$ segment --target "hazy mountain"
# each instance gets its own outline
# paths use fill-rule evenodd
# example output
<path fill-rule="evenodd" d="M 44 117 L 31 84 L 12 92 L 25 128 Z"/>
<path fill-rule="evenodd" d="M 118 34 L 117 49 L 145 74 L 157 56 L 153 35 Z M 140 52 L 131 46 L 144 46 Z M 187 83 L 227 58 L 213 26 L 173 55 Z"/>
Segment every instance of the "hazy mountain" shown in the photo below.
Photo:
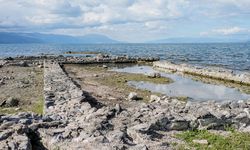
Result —
<path fill-rule="evenodd" d="M 88 44 L 97 43 L 119 43 L 119 42 L 108 37 L 104 35 L 94 34 L 87 35 L 83 36 L 72 36 L 62 35 L 50 34 L 30 33 L 16 33 L 0 32 L 0 43 L 6 43 L 4 44 L 13 43 L 61 43 L 59 44 L 66 43 L 85 44 L 90 43 Z"/>
<path fill-rule="evenodd" d="M 244 42 L 246 41 L 242 39 L 226 38 L 212 38 L 198 37 L 200 38 L 192 37 L 182 37 L 178 38 L 170 38 L 158 40 L 152 41 L 147 42 L 150 43 L 219 43 L 236 42 Z"/>
<path fill-rule="evenodd" d="M 40 43 L 43 42 L 39 39 L 35 37 L 31 37 L 31 36 L 25 34 L 13 33 L 1 32 L 0 35 L 0 43 L 6 43 L 4 44 L 13 43 Z"/>

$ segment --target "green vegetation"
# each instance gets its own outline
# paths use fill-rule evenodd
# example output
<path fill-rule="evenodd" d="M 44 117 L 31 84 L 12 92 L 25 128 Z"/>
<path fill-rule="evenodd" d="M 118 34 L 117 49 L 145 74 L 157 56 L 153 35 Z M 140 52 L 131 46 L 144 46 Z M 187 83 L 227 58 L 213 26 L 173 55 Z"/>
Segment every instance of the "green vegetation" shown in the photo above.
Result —
<path fill-rule="evenodd" d="M 176 98 L 176 99 L 183 102 L 187 102 L 189 98 L 190 97 L 184 96 L 179 96 L 174 98 Z"/>
<path fill-rule="evenodd" d="M 70 64 L 66 66 L 72 66 L 72 67 L 76 66 L 80 68 L 79 69 L 87 70 L 92 72 L 95 73 L 101 73 L 107 71 L 107 69 L 102 67 L 103 66 L 96 65 L 96 66 L 91 64 L 89 65 L 83 65 L 85 66 L 79 65 L 73 65 Z"/>
<path fill-rule="evenodd" d="M 38 114 L 43 114 L 44 104 L 44 100 L 42 96 L 34 105 L 33 103 L 33 107 L 31 107 L 30 111 L 34 112 Z"/>
<path fill-rule="evenodd" d="M 116 75 L 114 76 L 116 81 L 119 82 L 135 81 L 139 81 L 138 82 L 140 81 L 153 83 L 158 84 L 167 84 L 172 82 L 172 80 L 164 77 L 156 78 L 152 78 L 145 76 L 147 75 L 139 74 L 123 73 L 118 74 L 120 75 Z M 113 77 L 112 80 L 114 80 Z"/>
<path fill-rule="evenodd" d="M 223 85 L 227 87 L 232 87 L 237 89 L 241 92 L 243 93 L 250 94 L 250 86 L 248 85 L 235 82 L 231 82 L 229 81 L 216 79 L 203 77 L 202 76 L 198 76 L 186 75 L 192 78 L 193 80 L 200 81 L 204 83 L 219 85 Z"/>
<path fill-rule="evenodd" d="M 206 130 L 198 130 L 182 132 L 182 133 L 176 135 L 176 137 L 185 141 L 188 145 L 179 145 L 175 146 L 176 144 L 173 145 L 178 149 L 194 149 L 192 148 L 199 150 L 236 150 L 234 149 L 249 150 L 250 148 L 250 135 L 249 133 L 245 133 L 237 132 L 233 130 L 230 129 L 229 133 L 227 136 L 223 136 L 218 134 L 212 133 Z M 207 140 L 208 144 L 202 144 L 194 143 L 193 140 Z"/>
<path fill-rule="evenodd" d="M 222 81 L 226 82 L 231 83 L 242 85 L 249 86 L 250 84 L 241 82 L 228 79 L 215 77 L 211 76 L 209 76 L 193 72 L 189 72 L 185 71 L 186 72 L 182 72 L 185 74 L 199 77 L 203 77 L 208 79 L 212 79 L 220 81 Z"/>
<path fill-rule="evenodd" d="M 16 110 L 16 108 L 14 107 L 12 108 L 0 108 L 0 114 L 13 114 L 20 111 L 21 110 Z"/>

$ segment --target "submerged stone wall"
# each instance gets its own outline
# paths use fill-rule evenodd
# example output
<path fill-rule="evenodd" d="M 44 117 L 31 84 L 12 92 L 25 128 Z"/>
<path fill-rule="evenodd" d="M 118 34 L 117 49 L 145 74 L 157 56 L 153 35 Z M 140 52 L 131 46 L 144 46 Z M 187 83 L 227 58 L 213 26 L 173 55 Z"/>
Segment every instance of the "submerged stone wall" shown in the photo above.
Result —
<path fill-rule="evenodd" d="M 168 70 L 186 73 L 194 75 L 198 75 L 200 76 L 213 78 L 222 80 L 226 80 L 243 84 L 250 85 L 250 73 L 245 72 L 237 73 L 231 70 L 221 69 L 223 68 L 209 67 L 200 67 L 183 64 L 178 65 L 170 62 L 164 61 L 156 61 L 158 62 L 154 62 L 153 65 L 154 67 L 163 69 Z"/>

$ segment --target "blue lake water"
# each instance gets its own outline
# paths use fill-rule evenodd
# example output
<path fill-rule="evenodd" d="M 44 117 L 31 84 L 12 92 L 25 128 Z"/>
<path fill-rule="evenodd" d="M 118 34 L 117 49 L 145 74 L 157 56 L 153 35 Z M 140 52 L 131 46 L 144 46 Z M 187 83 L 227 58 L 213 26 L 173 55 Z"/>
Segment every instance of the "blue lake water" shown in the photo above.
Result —
<path fill-rule="evenodd" d="M 213 65 L 231 69 L 236 70 L 246 71 L 250 71 L 250 43 L 222 43 L 220 44 L 85 44 L 81 45 L 77 44 L 0 44 L 0 57 L 4 57 L 26 55 L 38 55 L 42 53 L 47 54 L 55 54 L 57 55 L 62 54 L 67 51 L 91 51 L 104 52 L 110 54 L 120 55 L 139 56 L 152 56 L 159 57 L 162 59 L 171 61 L 177 63 L 186 63 L 198 65 Z"/>

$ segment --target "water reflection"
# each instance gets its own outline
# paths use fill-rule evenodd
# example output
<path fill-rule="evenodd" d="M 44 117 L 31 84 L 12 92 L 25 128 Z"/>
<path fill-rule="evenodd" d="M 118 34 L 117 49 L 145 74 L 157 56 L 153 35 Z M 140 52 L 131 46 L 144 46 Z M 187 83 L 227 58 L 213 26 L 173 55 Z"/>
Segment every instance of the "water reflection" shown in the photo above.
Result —
<path fill-rule="evenodd" d="M 164 73 L 161 72 L 161 75 L 165 77 L 171 78 L 174 82 L 170 84 L 157 84 L 146 82 L 142 82 L 129 81 L 128 84 L 132 86 L 134 86 L 141 89 L 146 89 L 151 91 L 169 95 L 170 96 L 186 96 L 191 98 L 194 100 L 204 101 L 209 100 L 221 101 L 226 100 L 250 100 L 250 95 L 242 93 L 236 89 L 234 88 L 230 88 L 226 87 L 223 85 L 217 85 L 202 83 L 204 82 L 195 81 L 190 78 L 186 77 L 182 77 L 181 75 Z M 131 66 L 133 67 L 116 68 L 112 70 L 115 71 L 120 72 L 137 73 L 141 73 L 145 74 L 148 73 L 157 72 L 151 68 L 153 67 L 147 66 Z"/>

